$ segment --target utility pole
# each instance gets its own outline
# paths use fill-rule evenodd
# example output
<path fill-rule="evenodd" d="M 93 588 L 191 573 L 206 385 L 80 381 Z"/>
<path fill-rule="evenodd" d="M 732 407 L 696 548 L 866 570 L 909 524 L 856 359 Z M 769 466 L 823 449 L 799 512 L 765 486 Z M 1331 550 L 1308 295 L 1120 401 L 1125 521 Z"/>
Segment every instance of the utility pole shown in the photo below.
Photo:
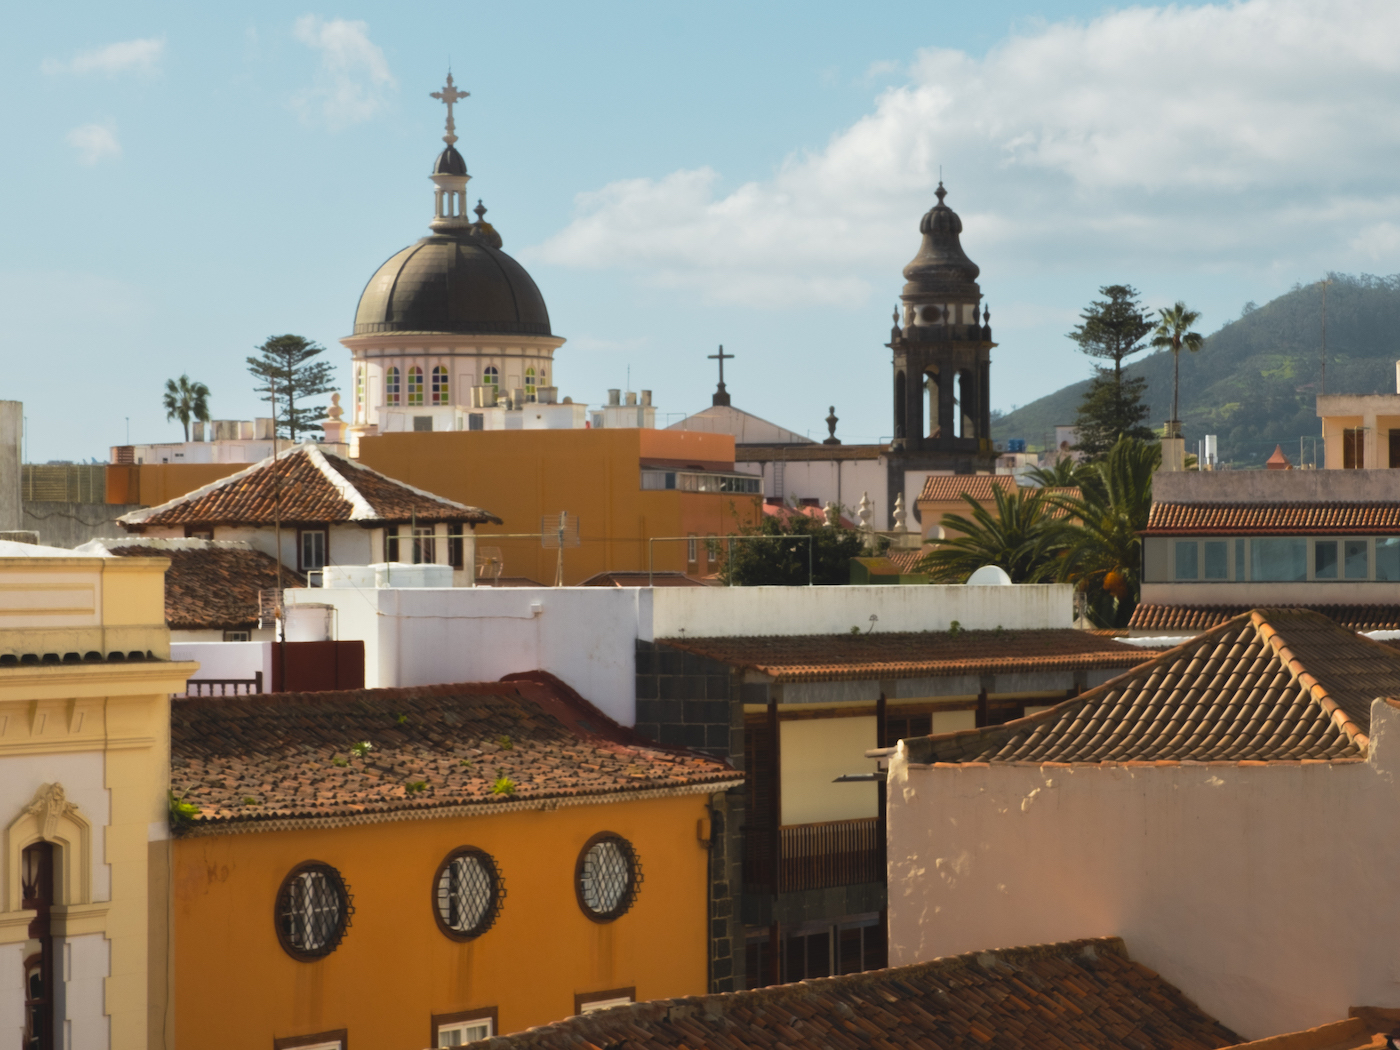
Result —
<path fill-rule="evenodd" d="M 282 564 L 281 507 L 282 482 L 279 474 L 275 377 L 269 377 L 269 389 L 273 426 L 273 453 L 274 505 L 276 584 L 277 588 L 275 601 L 276 619 L 280 633 L 279 655 L 280 671 L 280 682 L 283 692 L 287 691 L 286 668 L 286 634 Z"/>
<path fill-rule="evenodd" d="M 1326 289 L 1328 285 L 1334 282 L 1329 279 L 1325 279 L 1321 282 L 1322 288 L 1321 346 L 1322 355 L 1321 366 L 1320 393 L 1325 395 L 1326 343 Z"/>

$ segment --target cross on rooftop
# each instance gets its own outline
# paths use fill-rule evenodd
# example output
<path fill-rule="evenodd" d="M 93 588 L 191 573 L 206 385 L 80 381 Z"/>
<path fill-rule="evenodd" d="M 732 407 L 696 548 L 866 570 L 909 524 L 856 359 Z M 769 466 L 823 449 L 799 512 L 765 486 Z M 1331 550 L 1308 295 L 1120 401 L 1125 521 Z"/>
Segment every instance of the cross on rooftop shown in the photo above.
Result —
<path fill-rule="evenodd" d="M 446 80 L 446 86 L 440 91 L 431 93 L 430 97 L 441 100 L 447 107 L 446 133 L 443 138 L 446 143 L 450 146 L 457 141 L 453 116 L 453 106 L 457 101 L 469 97 L 470 93 L 458 90 L 454 85 L 453 78 L 449 71 Z"/>
<path fill-rule="evenodd" d="M 724 360 L 733 359 L 735 355 L 725 353 L 722 343 L 716 355 L 708 355 L 708 359 L 713 359 L 719 361 L 719 380 L 717 390 L 712 399 L 712 405 L 730 405 L 730 398 L 726 390 L 723 375 Z"/>

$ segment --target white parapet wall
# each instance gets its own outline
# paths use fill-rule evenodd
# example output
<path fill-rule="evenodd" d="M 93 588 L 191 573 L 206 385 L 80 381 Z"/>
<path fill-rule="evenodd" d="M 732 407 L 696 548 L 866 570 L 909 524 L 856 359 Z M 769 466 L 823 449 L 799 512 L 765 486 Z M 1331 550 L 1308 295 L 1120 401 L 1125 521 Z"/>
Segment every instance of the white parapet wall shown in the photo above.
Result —
<path fill-rule="evenodd" d="M 1069 584 L 990 586 L 951 585 L 792 587 L 670 588 L 654 590 L 653 638 L 789 636 L 849 633 L 852 627 L 881 632 L 947 631 L 954 620 L 964 629 L 1024 629 L 1069 628 L 1073 626 L 1073 587 Z"/>

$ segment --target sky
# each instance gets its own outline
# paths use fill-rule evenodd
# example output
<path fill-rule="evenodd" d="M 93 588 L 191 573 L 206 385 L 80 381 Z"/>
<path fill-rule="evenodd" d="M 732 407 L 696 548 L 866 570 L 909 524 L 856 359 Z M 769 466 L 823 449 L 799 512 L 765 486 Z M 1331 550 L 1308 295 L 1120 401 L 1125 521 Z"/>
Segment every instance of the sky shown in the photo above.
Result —
<path fill-rule="evenodd" d="M 0 398 L 25 402 L 27 461 L 107 459 L 109 445 L 179 440 L 160 403 L 166 379 L 185 374 L 210 386 L 215 419 L 265 415 L 243 361 L 267 336 L 295 332 L 322 343 L 345 379 L 354 304 L 383 260 L 427 233 L 444 107 L 429 97 L 450 69 L 470 98 L 456 107 L 458 143 L 492 223 L 541 288 L 563 346 L 555 355 L 559 394 L 598 404 L 611 386 L 653 390 L 661 425 L 709 405 L 719 343 L 735 405 L 817 438 L 832 404 L 847 443 L 890 436 L 889 318 L 941 172 L 980 278 L 994 333 L 992 407 L 1008 410 L 1091 373 L 1066 334 L 1103 284 L 1131 283 L 1153 308 L 1184 299 L 1209 333 L 1258 303 L 1331 272 L 1400 272 L 1400 5 L 1384 0 L 1121 6 L 1048 0 L 727 3 L 345 3 L 335 6 L 80 1 L 15 8 L 1 37 L 0 298 L 5 352 Z"/>

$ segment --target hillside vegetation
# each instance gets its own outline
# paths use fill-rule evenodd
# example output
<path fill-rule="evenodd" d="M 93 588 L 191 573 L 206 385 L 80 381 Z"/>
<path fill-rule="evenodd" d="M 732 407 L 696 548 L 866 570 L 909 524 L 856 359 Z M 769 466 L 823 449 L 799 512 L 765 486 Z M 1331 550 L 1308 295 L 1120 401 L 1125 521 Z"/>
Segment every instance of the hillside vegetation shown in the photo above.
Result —
<path fill-rule="evenodd" d="M 1278 443 L 1296 462 L 1300 437 L 1321 435 L 1315 408 L 1321 362 L 1321 288 L 1317 283 L 1298 287 L 1261 307 L 1250 309 L 1209 336 L 1199 354 L 1181 353 L 1181 414 L 1188 452 L 1205 434 L 1217 434 L 1221 461 L 1240 468 L 1261 465 Z M 1334 275 L 1327 291 L 1327 393 L 1395 393 L 1395 361 L 1400 358 L 1400 275 L 1383 277 Z M 1056 424 L 1073 423 L 1088 378 L 993 420 L 993 439 L 1024 438 L 1032 448 L 1041 447 Z M 1169 352 L 1141 356 L 1123 372 L 1147 378 L 1148 424 L 1157 427 L 1171 415 L 1172 363 Z"/>

